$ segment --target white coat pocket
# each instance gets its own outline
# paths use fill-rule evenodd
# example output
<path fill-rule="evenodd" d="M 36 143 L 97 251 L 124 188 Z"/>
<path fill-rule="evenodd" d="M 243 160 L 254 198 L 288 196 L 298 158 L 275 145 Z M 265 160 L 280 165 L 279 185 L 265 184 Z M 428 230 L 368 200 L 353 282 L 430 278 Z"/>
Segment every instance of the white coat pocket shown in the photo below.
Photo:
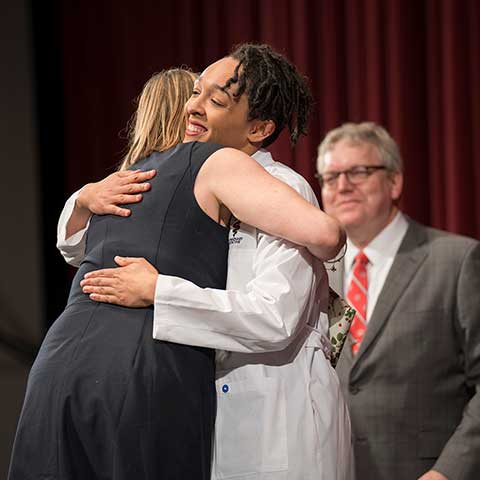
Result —
<path fill-rule="evenodd" d="M 217 380 L 217 397 L 218 401 L 215 434 L 215 478 L 220 479 L 230 479 L 263 473 L 284 471 L 288 469 L 286 406 L 284 386 L 281 379 L 264 377 L 239 381 L 229 381 L 228 378 Z"/>

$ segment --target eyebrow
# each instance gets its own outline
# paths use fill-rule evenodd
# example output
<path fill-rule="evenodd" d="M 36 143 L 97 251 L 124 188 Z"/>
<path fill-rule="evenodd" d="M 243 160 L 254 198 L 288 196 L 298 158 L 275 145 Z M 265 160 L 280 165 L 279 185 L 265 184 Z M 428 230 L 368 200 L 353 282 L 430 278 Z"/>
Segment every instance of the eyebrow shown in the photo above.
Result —
<path fill-rule="evenodd" d="M 221 92 L 228 96 L 229 99 L 232 100 L 232 96 L 229 92 L 225 87 L 224 85 L 222 88 L 222 86 L 216 83 L 212 83 L 210 86 L 210 88 L 212 88 Z M 194 85 L 197 84 L 202 83 L 202 78 L 200 77 L 195 81 Z"/>

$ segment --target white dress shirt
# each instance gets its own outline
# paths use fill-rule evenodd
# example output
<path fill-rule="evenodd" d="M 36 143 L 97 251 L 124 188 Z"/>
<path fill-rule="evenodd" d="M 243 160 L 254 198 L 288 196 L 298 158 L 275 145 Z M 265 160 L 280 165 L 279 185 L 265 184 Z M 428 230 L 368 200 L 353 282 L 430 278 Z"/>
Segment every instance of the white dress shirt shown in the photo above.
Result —
<path fill-rule="evenodd" d="M 323 266 L 304 249 L 283 240 L 269 236 L 250 226 L 233 222 L 229 238 L 230 245 L 228 264 L 227 290 L 203 289 L 186 280 L 160 274 L 157 282 L 154 310 L 154 338 L 232 351 L 217 361 L 217 394 L 218 404 L 213 479 L 286 480 L 346 480 L 351 473 L 350 423 L 337 378 L 323 352 L 327 346 L 326 336 L 328 325 L 326 314 L 328 291 L 327 278 Z M 314 193 L 304 179 L 286 166 L 273 161 L 269 152 L 261 151 L 252 156 L 273 175 L 289 184 L 311 202 L 317 204 Z M 69 207 L 59 224 L 59 248 L 70 262 L 79 264 L 85 247 L 77 233 L 76 245 L 68 244 L 61 236 L 72 210 L 75 198 L 71 198 Z"/>
<path fill-rule="evenodd" d="M 403 214 L 399 211 L 394 218 L 363 250 L 369 261 L 367 265 L 368 290 L 367 295 L 367 304 L 366 321 L 368 323 L 387 276 L 393 263 L 394 259 L 408 228 L 408 223 Z M 347 251 L 345 255 L 344 267 L 344 291 L 347 292 L 353 275 L 354 259 L 360 250 L 349 240 L 347 240 Z"/>

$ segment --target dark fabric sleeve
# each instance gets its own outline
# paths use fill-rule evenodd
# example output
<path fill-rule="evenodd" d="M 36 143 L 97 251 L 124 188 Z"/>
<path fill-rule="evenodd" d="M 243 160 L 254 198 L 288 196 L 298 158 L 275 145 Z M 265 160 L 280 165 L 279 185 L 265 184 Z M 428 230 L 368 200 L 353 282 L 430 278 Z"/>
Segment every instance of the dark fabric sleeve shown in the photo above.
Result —
<path fill-rule="evenodd" d="M 194 181 L 200 169 L 206 160 L 214 153 L 218 150 L 224 148 L 224 146 L 218 144 L 206 142 L 192 142 L 190 154 L 190 163 L 192 179 Z"/>

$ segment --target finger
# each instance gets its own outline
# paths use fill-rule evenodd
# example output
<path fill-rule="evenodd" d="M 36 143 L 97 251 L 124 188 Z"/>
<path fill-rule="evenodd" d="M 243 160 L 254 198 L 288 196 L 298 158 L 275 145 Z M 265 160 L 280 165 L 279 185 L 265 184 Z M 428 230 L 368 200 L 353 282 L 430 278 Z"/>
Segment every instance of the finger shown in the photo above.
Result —
<path fill-rule="evenodd" d="M 123 184 L 135 183 L 139 183 L 147 181 L 154 177 L 156 174 L 156 170 L 150 170 L 146 171 L 132 171 L 131 174 L 123 178 L 122 183 Z"/>
<path fill-rule="evenodd" d="M 150 190 L 151 185 L 149 184 L 151 183 L 130 183 L 132 184 L 123 185 L 120 193 L 127 194 L 134 194 Z"/>
<path fill-rule="evenodd" d="M 151 169 L 151 170 L 144 171 L 142 172 L 136 173 L 137 179 L 137 181 L 142 182 L 151 179 L 156 176 L 156 171 L 155 169 Z"/>
<path fill-rule="evenodd" d="M 105 213 L 123 217 L 129 217 L 132 211 L 126 208 L 122 208 L 115 205 L 111 205 L 107 208 Z"/>
<path fill-rule="evenodd" d="M 95 294 L 93 293 L 89 295 L 89 298 L 94 301 L 106 303 L 115 304 L 119 304 L 117 298 L 113 295 L 105 295 Z"/>
<path fill-rule="evenodd" d="M 122 266 L 127 266 L 128 264 L 128 258 L 126 257 L 116 256 L 115 255 L 114 260 L 117 264 L 117 265 Z"/>
<path fill-rule="evenodd" d="M 126 179 L 130 179 L 135 175 L 141 172 L 141 170 L 139 169 L 130 169 L 128 170 L 121 170 L 117 172 L 116 173 L 118 177 Z"/>
<path fill-rule="evenodd" d="M 112 277 L 107 277 L 104 276 L 100 277 L 92 277 L 83 279 L 80 283 L 81 288 L 88 286 L 108 286 L 113 288 L 114 286 L 115 279 Z"/>
<path fill-rule="evenodd" d="M 116 296 L 116 291 L 112 287 L 98 286 L 86 286 L 82 288 L 83 293 L 88 294 L 96 294 L 103 295 Z"/>
<path fill-rule="evenodd" d="M 113 277 L 116 273 L 119 270 L 116 268 L 111 268 L 107 269 L 101 269 L 89 272 L 84 275 L 84 278 L 92 278 L 104 276 L 105 277 Z"/>
<path fill-rule="evenodd" d="M 112 177 L 127 178 L 134 174 L 139 172 L 140 170 L 138 169 L 136 170 L 122 170 L 115 172 L 112 174 L 111 175 Z"/>
<path fill-rule="evenodd" d="M 144 195 L 140 194 L 133 195 L 123 194 L 119 194 L 114 196 L 112 200 L 112 204 L 116 206 L 124 204 L 137 203 L 141 201 Z"/>
<path fill-rule="evenodd" d="M 127 266 L 134 263 L 139 263 L 144 259 L 140 257 L 126 257 L 116 256 L 115 255 L 114 260 L 119 266 Z"/>

